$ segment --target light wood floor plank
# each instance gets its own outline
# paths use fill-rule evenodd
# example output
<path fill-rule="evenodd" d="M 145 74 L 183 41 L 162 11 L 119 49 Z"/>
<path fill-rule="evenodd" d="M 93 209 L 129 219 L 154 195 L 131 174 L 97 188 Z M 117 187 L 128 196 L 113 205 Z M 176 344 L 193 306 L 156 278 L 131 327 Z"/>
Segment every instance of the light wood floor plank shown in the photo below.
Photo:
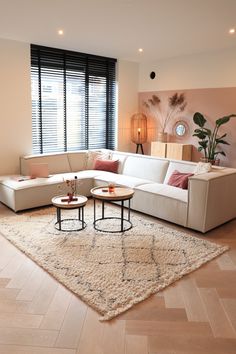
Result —
<path fill-rule="evenodd" d="M 45 272 L 41 269 L 35 265 L 35 268 L 31 275 L 22 288 L 17 297 L 17 301 L 18 300 L 32 301 L 35 295 L 37 296 L 38 291 L 44 278 L 47 277 L 46 272 Z"/>
<path fill-rule="evenodd" d="M 78 348 L 77 354 L 103 354 L 102 349 L 102 345 L 104 328 L 104 324 L 98 320 L 99 316 L 95 311 L 89 308 L 88 308 L 85 319 L 80 339 L 79 343 Z"/>
<path fill-rule="evenodd" d="M 157 354 L 161 353 L 165 351 L 174 351 L 174 354 L 235 354 L 236 340 L 214 338 L 212 337 L 195 337 L 187 335 L 183 336 L 177 336 L 173 333 L 172 335 L 164 336 L 152 336 L 148 338 L 149 348 L 149 354 Z"/>
<path fill-rule="evenodd" d="M 21 345 L 42 346 L 46 346 L 46 347 L 55 345 L 54 344 L 57 336 L 57 331 L 52 331 L 36 329 L 13 328 L 1 328 L 0 333 L 0 344 L 8 344 Z"/>
<path fill-rule="evenodd" d="M 29 308 L 28 312 L 34 314 L 45 314 L 47 311 L 53 298 L 58 287 L 58 284 L 54 278 L 46 276 L 48 277 L 45 277 L 40 288 L 38 289 L 37 296 L 35 296 L 29 307 Z"/>
<path fill-rule="evenodd" d="M 203 305 L 203 303 L 198 291 L 195 281 L 190 277 L 184 277 L 179 284 L 180 290 L 182 294 L 188 319 L 189 321 L 204 322 L 208 322 L 208 319 L 205 308 Z"/>
<path fill-rule="evenodd" d="M 55 330 L 60 330 L 61 327 L 72 296 L 72 294 L 65 288 L 61 285 L 60 284 L 49 307 L 47 312 L 44 317 L 41 325 L 40 328 Z"/>
<path fill-rule="evenodd" d="M 25 256 L 26 257 L 23 264 L 22 265 L 17 272 L 16 272 L 7 285 L 7 288 L 14 288 L 21 289 L 29 278 L 35 268 L 35 266 L 34 262 Z"/>
<path fill-rule="evenodd" d="M 229 255 L 230 254 L 225 254 L 221 255 L 221 256 L 216 259 L 218 260 L 216 260 L 221 270 L 236 270 L 236 266 Z"/>
<path fill-rule="evenodd" d="M 18 257 L 12 257 L 12 258 L 6 265 L 0 273 L 0 277 L 7 278 L 12 278 L 12 276 L 16 273 L 23 263 L 24 261 L 24 255 L 21 253 L 20 253 L 16 256 Z"/>
<path fill-rule="evenodd" d="M 22 314 L 12 313 L 0 313 L 0 327 L 4 327 L 27 328 L 38 328 L 42 322 L 43 316 L 37 315 Z"/>
<path fill-rule="evenodd" d="M 19 289 L 12 289 L 4 288 L 0 288 L 0 300 L 3 299 L 3 300 L 14 299 L 16 298 L 19 292 Z"/>
<path fill-rule="evenodd" d="M 225 311 L 234 328 L 235 332 L 236 330 L 236 299 L 221 299 L 221 301 L 223 305 Z"/>
<path fill-rule="evenodd" d="M 125 343 L 126 347 L 125 354 L 148 354 L 148 344 L 147 337 L 145 336 L 130 335 L 126 335 L 125 339 Z"/>
<path fill-rule="evenodd" d="M 80 300 L 75 296 L 73 295 L 70 300 L 70 303 L 67 311 L 59 334 L 56 343 L 55 347 L 77 348 L 79 341 L 84 321 L 87 309 L 87 305 Z"/>
<path fill-rule="evenodd" d="M 212 333 L 211 329 L 208 323 L 200 322 L 177 322 L 171 321 L 173 322 L 151 321 L 137 321 L 131 320 L 126 322 L 126 333 L 134 335 L 134 334 L 147 336 L 164 335 L 168 335 L 173 334 L 181 336 L 182 335 L 190 335 L 194 337 L 197 336 L 197 337 L 206 336 L 211 337 Z"/>
<path fill-rule="evenodd" d="M 113 320 L 104 322 L 103 324 L 104 328 L 103 332 L 102 349 L 102 353 L 105 354 L 125 354 L 125 321 L 115 319 Z"/>
<path fill-rule="evenodd" d="M 236 333 L 232 326 L 231 322 L 230 322 L 225 314 L 223 307 L 222 307 L 217 293 L 215 289 L 202 289 L 204 288 L 200 289 L 199 288 L 201 296 L 205 304 L 207 313 L 211 327 L 215 337 L 226 338 L 236 338 Z"/>
<path fill-rule="evenodd" d="M 0 354 L 76 354 L 75 350 L 58 348 L 48 348 L 28 346 L 5 345 L 0 345 Z"/>
<path fill-rule="evenodd" d="M 163 291 L 165 302 L 166 309 L 167 308 L 185 308 L 184 300 L 180 289 L 179 286 L 179 282 L 177 282 L 173 285 L 168 287 Z"/>

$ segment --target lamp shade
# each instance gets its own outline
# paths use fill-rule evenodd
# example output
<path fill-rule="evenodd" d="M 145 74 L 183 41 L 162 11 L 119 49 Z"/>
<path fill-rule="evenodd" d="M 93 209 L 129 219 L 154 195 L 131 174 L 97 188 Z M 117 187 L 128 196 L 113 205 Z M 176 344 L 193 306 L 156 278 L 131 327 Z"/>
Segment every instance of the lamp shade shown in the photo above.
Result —
<path fill-rule="evenodd" d="M 141 113 L 135 113 L 131 118 L 131 140 L 136 144 L 142 144 L 146 142 L 147 140 L 147 118 L 145 114 Z"/>

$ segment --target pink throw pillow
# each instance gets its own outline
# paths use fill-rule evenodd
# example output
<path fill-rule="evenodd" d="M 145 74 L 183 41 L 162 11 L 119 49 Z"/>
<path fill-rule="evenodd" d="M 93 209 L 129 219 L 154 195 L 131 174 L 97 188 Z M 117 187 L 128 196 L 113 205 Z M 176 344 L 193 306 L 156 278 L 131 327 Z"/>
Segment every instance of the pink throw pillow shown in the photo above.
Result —
<path fill-rule="evenodd" d="M 94 166 L 92 167 L 96 170 L 101 170 L 109 172 L 117 173 L 118 171 L 119 164 L 119 160 L 109 160 L 97 159 L 94 162 Z"/>
<path fill-rule="evenodd" d="M 173 186 L 184 189 L 188 189 L 188 181 L 189 177 L 193 176 L 195 174 L 191 173 L 183 173 L 176 170 L 175 170 L 170 177 L 168 183 L 166 184 Z"/>

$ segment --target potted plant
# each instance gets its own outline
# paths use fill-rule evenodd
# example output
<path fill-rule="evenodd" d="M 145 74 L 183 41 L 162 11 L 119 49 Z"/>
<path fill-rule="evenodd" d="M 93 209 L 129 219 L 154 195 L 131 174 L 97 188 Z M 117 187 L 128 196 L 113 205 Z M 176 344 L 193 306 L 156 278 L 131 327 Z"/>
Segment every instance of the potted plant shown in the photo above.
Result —
<path fill-rule="evenodd" d="M 161 141 L 165 141 L 167 140 L 167 136 L 166 129 L 171 120 L 179 113 L 184 111 L 187 104 L 186 102 L 184 93 L 178 94 L 179 93 L 174 93 L 173 95 L 168 98 L 168 106 L 167 111 L 163 112 L 163 111 L 160 106 L 161 100 L 157 95 L 152 95 L 152 98 L 148 99 L 147 101 L 143 102 L 144 107 L 151 112 L 152 115 L 160 118 L 161 131 L 159 132 L 158 136 L 158 140 Z"/>
<path fill-rule="evenodd" d="M 199 140 L 198 145 L 199 143 L 198 151 L 204 151 L 204 162 L 211 162 L 213 165 L 216 162 L 218 154 L 226 156 L 225 152 L 220 149 L 218 145 L 230 145 L 224 138 L 226 137 L 226 133 L 220 136 L 218 135 L 218 131 L 220 126 L 228 122 L 231 118 L 236 116 L 235 114 L 228 115 L 218 119 L 215 121 L 215 125 L 213 130 L 209 129 L 205 125 L 207 121 L 204 116 L 200 112 L 196 112 L 193 117 L 194 123 L 200 127 L 194 130 L 193 136 L 196 136 Z"/>

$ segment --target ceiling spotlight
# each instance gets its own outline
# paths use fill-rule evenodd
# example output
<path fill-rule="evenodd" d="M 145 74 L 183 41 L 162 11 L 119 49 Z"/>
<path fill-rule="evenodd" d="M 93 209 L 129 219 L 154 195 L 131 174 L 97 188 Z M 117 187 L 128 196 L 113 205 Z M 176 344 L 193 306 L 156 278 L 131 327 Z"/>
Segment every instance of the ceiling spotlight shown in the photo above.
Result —
<path fill-rule="evenodd" d="M 140 48 L 138 50 L 140 53 L 144 51 L 142 50 L 144 49 Z"/>
<path fill-rule="evenodd" d="M 231 28 L 229 31 L 230 34 L 234 34 L 235 32 L 235 28 Z"/>
<path fill-rule="evenodd" d="M 62 30 L 58 30 L 58 34 L 61 35 L 65 34 L 64 33 L 64 31 Z"/>

